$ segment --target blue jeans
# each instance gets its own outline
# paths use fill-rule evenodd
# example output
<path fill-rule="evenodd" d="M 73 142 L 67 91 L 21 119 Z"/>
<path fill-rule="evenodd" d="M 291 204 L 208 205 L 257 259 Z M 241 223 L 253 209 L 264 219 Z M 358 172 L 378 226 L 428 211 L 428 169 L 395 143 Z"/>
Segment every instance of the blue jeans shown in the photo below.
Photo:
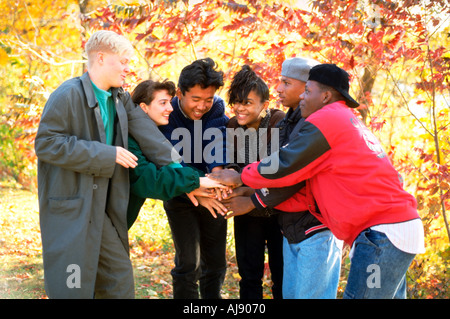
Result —
<path fill-rule="evenodd" d="M 406 298 L 406 281 L 405 274 L 415 255 L 403 252 L 395 247 L 389 240 L 385 234 L 371 229 L 367 229 L 358 235 L 354 243 L 353 252 L 351 259 L 351 265 L 346 288 L 343 297 L 346 299 L 381 299 Z"/>
<path fill-rule="evenodd" d="M 329 229 L 316 234 L 309 238 L 295 244 L 289 244 L 284 236 L 283 249 L 284 268 L 283 279 L 283 299 L 332 299 L 336 298 L 340 274 L 342 250 L 342 242 L 336 239 Z"/>

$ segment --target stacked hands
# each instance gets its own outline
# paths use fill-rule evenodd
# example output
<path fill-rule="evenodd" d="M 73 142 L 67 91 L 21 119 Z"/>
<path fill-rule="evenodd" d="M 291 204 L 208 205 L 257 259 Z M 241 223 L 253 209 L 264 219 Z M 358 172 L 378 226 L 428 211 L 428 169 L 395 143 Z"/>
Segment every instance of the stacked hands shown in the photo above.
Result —
<path fill-rule="evenodd" d="M 253 188 L 242 186 L 242 182 L 239 173 L 232 169 L 218 169 L 205 176 L 200 178 L 200 187 L 189 193 L 187 195 L 195 206 L 201 205 L 208 209 L 214 218 L 217 218 L 216 212 L 227 218 L 242 215 L 251 211 L 254 207 L 251 201 L 250 197 L 254 192 Z M 137 166 L 137 157 L 132 153 L 121 147 L 116 147 L 116 162 L 121 165 L 127 168 L 133 168 Z"/>
<path fill-rule="evenodd" d="M 232 217 L 241 215 L 249 212 L 254 208 L 252 203 L 250 197 L 254 192 L 252 188 L 243 186 L 239 173 L 232 169 L 220 169 L 200 178 L 200 187 L 188 194 L 187 194 L 194 205 L 198 206 L 199 204 L 208 209 L 214 218 L 217 218 L 216 212 L 228 219 Z"/>

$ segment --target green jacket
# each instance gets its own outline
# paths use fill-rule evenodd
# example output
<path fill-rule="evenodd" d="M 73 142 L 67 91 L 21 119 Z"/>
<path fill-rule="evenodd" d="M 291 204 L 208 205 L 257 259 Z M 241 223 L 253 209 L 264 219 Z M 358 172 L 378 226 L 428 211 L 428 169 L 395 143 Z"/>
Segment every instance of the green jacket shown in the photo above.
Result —
<path fill-rule="evenodd" d="M 191 167 L 184 167 L 177 163 L 173 163 L 159 168 L 152 162 L 147 160 L 137 142 L 130 136 L 128 140 L 129 151 L 133 153 L 138 159 L 138 164 L 134 169 L 130 169 L 130 194 L 127 217 L 128 229 L 133 225 L 146 198 L 150 198 L 164 200 L 168 200 L 172 198 L 197 189 L 200 185 L 199 177 L 204 174 Z"/>

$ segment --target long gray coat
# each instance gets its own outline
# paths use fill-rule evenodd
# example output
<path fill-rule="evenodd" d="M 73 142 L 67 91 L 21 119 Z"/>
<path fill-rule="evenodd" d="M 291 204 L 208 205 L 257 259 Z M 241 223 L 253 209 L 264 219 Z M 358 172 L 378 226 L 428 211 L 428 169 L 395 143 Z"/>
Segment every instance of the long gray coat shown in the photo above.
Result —
<path fill-rule="evenodd" d="M 106 212 L 117 230 L 124 247 L 128 251 L 128 237 L 126 216 L 129 192 L 129 170 L 115 163 L 116 157 L 115 146 L 106 145 L 106 136 L 99 108 L 88 73 L 82 76 L 68 80 L 53 92 L 44 108 L 35 142 L 35 148 L 38 159 L 38 186 L 41 234 L 43 249 L 44 272 L 46 291 L 50 298 L 93 298 L 98 261 L 103 221 Z M 140 108 L 135 106 L 129 94 L 120 89 L 113 89 L 113 97 L 116 105 L 117 115 L 114 144 L 127 148 L 128 132 L 137 140 L 149 159 L 161 166 L 178 159 L 172 151 L 172 146 L 159 131 L 157 127 Z M 81 288 L 69 288 L 66 283 L 73 271 L 72 264 L 79 266 L 81 277 Z"/>

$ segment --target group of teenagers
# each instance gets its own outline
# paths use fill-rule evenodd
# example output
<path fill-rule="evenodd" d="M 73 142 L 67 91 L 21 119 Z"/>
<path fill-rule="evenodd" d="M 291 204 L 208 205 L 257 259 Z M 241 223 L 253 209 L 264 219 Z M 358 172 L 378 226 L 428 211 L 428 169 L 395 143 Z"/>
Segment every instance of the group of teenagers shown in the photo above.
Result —
<path fill-rule="evenodd" d="M 226 272 L 227 219 L 233 216 L 236 255 L 241 299 L 261 299 L 263 295 L 262 281 L 267 250 L 274 299 L 336 298 L 340 275 L 343 243 L 350 245 L 351 265 L 343 298 L 406 298 L 406 272 L 415 255 L 424 252 L 423 226 L 417 211 L 414 197 L 403 190 L 401 177 L 394 168 L 376 138 L 359 120 L 352 109 L 359 105 L 349 94 L 349 74 L 334 64 L 322 64 L 312 59 L 300 57 L 288 58 L 283 62 L 277 91 L 280 102 L 288 112 L 268 108 L 270 95 L 268 85 L 247 64 L 235 73 L 227 93 L 228 105 L 234 114 L 230 120 L 225 114 L 226 102 L 215 93 L 224 85 L 223 73 L 211 58 L 196 60 L 182 69 L 178 82 L 145 80 L 138 84 L 130 94 L 122 89 L 134 50 L 127 38 L 110 31 L 97 31 L 86 42 L 87 72 L 60 85 L 50 96 L 44 108 L 35 141 L 35 148 L 38 159 L 38 188 L 45 286 L 49 298 L 134 298 L 133 269 L 129 254 L 128 233 L 147 198 L 162 199 L 175 249 L 174 267 L 171 271 L 174 299 L 219 299 Z M 257 145 L 232 143 L 234 156 L 213 161 L 199 160 L 197 152 L 204 152 L 211 141 L 204 138 L 204 132 L 212 127 L 224 135 L 214 146 L 226 150 L 230 144 L 226 129 L 254 130 L 265 134 L 257 134 Z M 181 137 L 173 132 L 180 129 L 191 133 L 191 149 L 175 149 Z M 194 130 L 201 123 L 201 136 Z M 275 162 L 277 170 L 267 170 Z M 73 273 L 73 264 L 81 271 Z"/>

